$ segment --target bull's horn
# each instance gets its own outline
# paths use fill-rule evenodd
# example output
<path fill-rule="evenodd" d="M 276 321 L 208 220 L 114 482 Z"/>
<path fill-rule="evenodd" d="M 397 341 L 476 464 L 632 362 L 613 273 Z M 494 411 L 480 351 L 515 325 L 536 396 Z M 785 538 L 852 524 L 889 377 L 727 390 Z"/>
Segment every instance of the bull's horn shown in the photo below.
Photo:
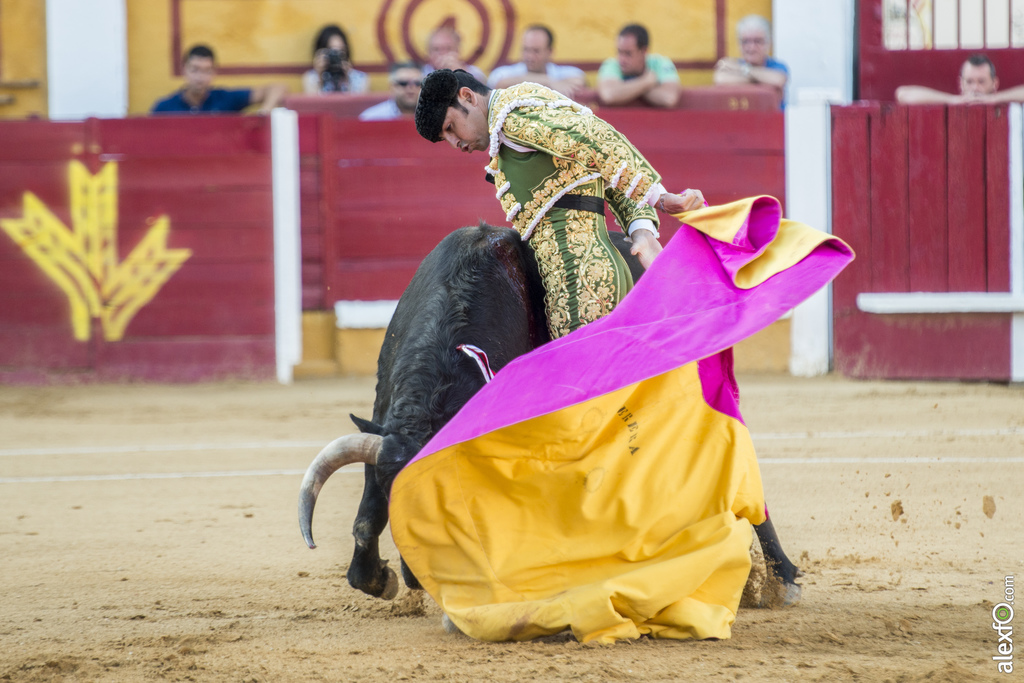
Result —
<path fill-rule="evenodd" d="M 309 466 L 305 474 L 301 487 L 298 507 L 300 528 L 304 539 L 310 548 L 316 547 L 312 537 L 311 528 L 313 512 L 317 497 L 324 483 L 335 471 L 346 465 L 358 462 L 374 465 L 383 439 L 378 435 L 360 433 L 341 437 L 328 444 L 316 457 Z"/>

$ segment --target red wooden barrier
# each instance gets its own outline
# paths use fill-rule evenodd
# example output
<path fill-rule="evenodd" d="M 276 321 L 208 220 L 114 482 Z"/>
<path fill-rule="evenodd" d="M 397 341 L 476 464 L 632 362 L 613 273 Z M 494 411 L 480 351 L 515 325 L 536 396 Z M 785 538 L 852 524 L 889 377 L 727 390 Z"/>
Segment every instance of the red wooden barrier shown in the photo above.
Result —
<path fill-rule="evenodd" d="M 781 102 L 780 92 L 771 86 L 750 84 L 746 85 L 723 85 L 682 88 L 676 109 L 692 110 L 763 111 L 779 111 Z M 355 117 L 371 106 L 388 99 L 388 93 L 377 92 L 364 94 L 290 95 L 284 99 L 283 106 L 303 114 L 316 113 L 327 113 L 342 117 Z M 603 107 L 595 88 L 584 88 L 573 95 L 575 100 L 592 108 Z M 627 108 L 649 108 L 642 98 L 627 104 Z M 606 106 L 602 111 L 610 109 Z"/>
<path fill-rule="evenodd" d="M 255 117 L 190 117 L 153 119 L 91 120 L 82 123 L 0 122 L 0 260 L 0 381 L 47 381 L 53 379 L 151 379 L 181 381 L 235 376 L 267 378 L 274 375 L 273 252 L 269 120 Z M 48 227 L 53 236 L 76 235 L 66 246 L 55 245 L 45 254 L 32 254 L 12 240 L 24 218 L 28 193 L 38 198 L 59 223 Z M 132 262 L 130 255 L 143 240 L 156 238 L 163 225 L 167 227 L 166 239 Z M 103 251 L 113 238 L 117 246 L 104 267 L 75 269 Z M 154 264 L 180 260 L 163 282 L 147 274 Z M 84 315 L 75 313 L 75 302 L 94 296 L 100 305 Z M 122 330 L 102 316 L 118 309 L 127 323 Z M 76 210 L 73 197 L 94 182 L 95 193 L 86 192 Z M 57 281 L 72 282 L 72 295 Z"/>
<path fill-rule="evenodd" d="M 685 87 L 680 89 L 680 97 L 675 108 L 683 110 L 748 111 L 779 111 L 781 104 L 781 92 L 770 86 L 755 84 L 747 85 L 720 85 L 696 87 Z M 574 100 L 595 109 L 601 107 L 602 114 L 612 108 L 602 104 L 596 89 L 586 88 L 574 94 Z M 638 99 L 620 106 L 631 108 L 651 108 L 642 98 Z"/>
<path fill-rule="evenodd" d="M 1008 379 L 1010 371 L 1010 316 L 1006 314 L 868 314 L 857 309 L 856 296 L 864 292 L 1009 292 L 1009 214 L 1008 119 L 1006 106 L 936 107 L 904 107 L 879 103 L 832 108 L 833 231 L 855 248 L 859 258 L 838 277 L 834 286 L 835 368 L 854 377 Z"/>
<path fill-rule="evenodd" d="M 303 202 L 313 199 L 309 183 L 320 181 L 319 212 L 303 207 L 304 308 L 330 308 L 336 300 L 398 299 L 422 257 L 445 235 L 456 228 L 483 220 L 498 225 L 507 225 L 492 186 L 484 181 L 485 154 L 459 154 L 443 143 L 429 144 L 416 134 L 412 121 L 368 122 L 323 115 L 315 122 L 303 115 L 300 132 L 303 155 Z M 666 187 L 677 192 L 689 187 L 700 188 L 711 203 L 722 203 L 757 194 L 772 194 L 784 200 L 783 116 L 778 110 L 747 112 L 603 108 L 600 114 L 632 140 L 663 176 Z M 317 254 L 322 258 L 322 282 L 315 283 Z M 670 219 L 662 227 L 663 240 L 675 233 Z M 314 134 L 320 144 L 317 162 L 310 152 Z M 304 222 L 308 219 L 320 225 L 319 234 Z"/>
<path fill-rule="evenodd" d="M 348 117 L 356 117 L 366 109 L 389 98 L 388 93 L 378 92 L 376 93 L 354 94 L 293 95 L 286 97 L 283 102 L 283 106 L 303 114 L 312 113 L 329 113 L 337 116 Z"/>

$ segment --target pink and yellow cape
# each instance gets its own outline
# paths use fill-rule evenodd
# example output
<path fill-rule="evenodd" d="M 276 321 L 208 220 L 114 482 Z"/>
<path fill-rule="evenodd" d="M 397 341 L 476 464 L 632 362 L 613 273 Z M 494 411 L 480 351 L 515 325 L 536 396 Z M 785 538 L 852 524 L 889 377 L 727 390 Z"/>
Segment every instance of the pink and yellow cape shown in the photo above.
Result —
<path fill-rule="evenodd" d="M 525 640 L 571 628 L 578 640 L 606 642 L 645 635 L 669 638 L 729 638 L 750 565 L 751 524 L 764 522 L 764 495 L 751 437 L 741 419 L 731 360 L 731 346 L 768 325 L 833 279 L 854 256 L 843 241 L 782 217 L 777 199 L 758 197 L 676 216 L 684 223 L 635 288 L 611 314 L 508 364 L 439 432 L 393 482 L 390 507 L 392 535 L 401 554 L 429 594 L 464 633 L 482 640 Z"/>

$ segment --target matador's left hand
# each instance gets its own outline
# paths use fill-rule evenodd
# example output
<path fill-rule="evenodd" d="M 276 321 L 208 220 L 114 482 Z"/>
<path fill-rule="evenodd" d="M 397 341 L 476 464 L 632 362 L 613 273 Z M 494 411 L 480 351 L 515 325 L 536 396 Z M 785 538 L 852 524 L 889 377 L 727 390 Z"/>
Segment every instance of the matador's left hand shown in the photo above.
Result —
<path fill-rule="evenodd" d="M 642 229 L 634 230 L 633 235 L 629 239 L 633 244 L 630 253 L 636 256 L 645 270 L 649 268 L 654 259 L 662 250 L 662 246 L 649 230 Z"/>

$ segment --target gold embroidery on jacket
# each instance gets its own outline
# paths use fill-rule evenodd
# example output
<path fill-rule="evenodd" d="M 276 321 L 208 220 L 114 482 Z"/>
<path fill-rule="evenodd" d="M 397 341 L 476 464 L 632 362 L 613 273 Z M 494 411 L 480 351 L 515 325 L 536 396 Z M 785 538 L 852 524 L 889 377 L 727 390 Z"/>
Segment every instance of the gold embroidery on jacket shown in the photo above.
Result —
<path fill-rule="evenodd" d="M 511 111 L 503 120 L 503 132 L 510 141 L 550 154 L 556 162 L 557 174 L 535 191 L 532 200 L 525 204 L 512 222 L 520 234 L 526 234 L 537 215 L 558 192 L 597 171 L 607 184 L 618 175 L 616 199 L 621 205 L 614 208 L 614 213 L 629 222 L 642 217 L 657 220 L 657 213 L 641 201 L 660 177 L 638 151 L 614 128 L 597 117 L 576 112 L 570 107 L 525 106 Z M 531 84 L 522 84 L 503 90 L 499 90 L 489 110 L 489 126 L 493 129 L 497 112 L 514 100 L 526 98 L 554 103 L 565 98 L 550 90 Z M 514 204 L 507 192 L 502 198 L 502 205 L 507 213 Z M 488 166 L 496 169 L 496 156 Z M 624 191 L 632 186 L 633 190 L 627 198 Z M 504 182 L 494 178 L 499 187 Z M 619 173 L 623 162 L 627 166 Z"/>

